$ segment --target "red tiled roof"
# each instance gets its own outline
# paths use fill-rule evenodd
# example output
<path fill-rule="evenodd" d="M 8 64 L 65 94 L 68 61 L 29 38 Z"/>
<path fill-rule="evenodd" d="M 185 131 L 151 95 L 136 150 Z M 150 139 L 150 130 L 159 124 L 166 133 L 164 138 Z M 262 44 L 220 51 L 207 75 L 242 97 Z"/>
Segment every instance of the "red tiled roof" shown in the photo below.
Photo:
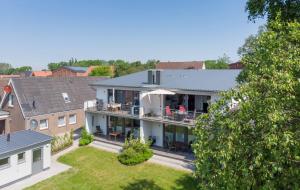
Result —
<path fill-rule="evenodd" d="M 204 63 L 201 61 L 189 61 L 185 62 L 160 62 L 156 65 L 156 69 L 205 69 L 204 67 Z"/>
<path fill-rule="evenodd" d="M 32 76 L 39 77 L 47 77 L 52 76 L 52 72 L 50 71 L 33 71 Z"/>

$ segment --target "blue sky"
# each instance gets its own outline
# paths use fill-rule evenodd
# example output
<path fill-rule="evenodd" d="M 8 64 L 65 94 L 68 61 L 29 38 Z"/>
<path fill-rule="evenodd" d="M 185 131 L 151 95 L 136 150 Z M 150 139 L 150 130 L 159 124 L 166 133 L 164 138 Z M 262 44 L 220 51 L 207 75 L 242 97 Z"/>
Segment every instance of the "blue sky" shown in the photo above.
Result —
<path fill-rule="evenodd" d="M 72 57 L 79 59 L 124 59 L 130 61 L 138 60 L 145 61 L 149 59 L 157 59 L 163 61 L 176 61 L 216 59 L 226 53 L 234 61 L 238 60 L 237 50 L 243 43 L 246 37 L 257 32 L 258 26 L 264 24 L 264 19 L 254 23 L 247 21 L 247 13 L 244 11 L 246 0 L 126 0 L 0 0 L 0 62 L 8 62 L 14 66 L 29 65 L 36 69 L 46 68 L 49 62 L 67 61 Z"/>

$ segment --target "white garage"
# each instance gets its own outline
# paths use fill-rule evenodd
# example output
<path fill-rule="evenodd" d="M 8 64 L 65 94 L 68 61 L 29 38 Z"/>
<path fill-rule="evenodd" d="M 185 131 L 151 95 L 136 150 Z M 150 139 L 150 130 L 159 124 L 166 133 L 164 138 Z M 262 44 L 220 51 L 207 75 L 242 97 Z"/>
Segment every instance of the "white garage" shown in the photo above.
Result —
<path fill-rule="evenodd" d="M 0 136 L 0 188 L 27 177 L 40 172 L 46 169 L 50 168 L 51 160 L 51 143 L 52 137 L 44 134 L 29 130 L 24 130 Z"/>

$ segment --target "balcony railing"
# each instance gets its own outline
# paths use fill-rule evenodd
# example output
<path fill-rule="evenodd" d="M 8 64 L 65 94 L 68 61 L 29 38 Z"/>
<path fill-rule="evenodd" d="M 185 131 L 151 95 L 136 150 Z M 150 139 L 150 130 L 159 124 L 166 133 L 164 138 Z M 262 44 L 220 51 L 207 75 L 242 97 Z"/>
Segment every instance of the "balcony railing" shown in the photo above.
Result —
<path fill-rule="evenodd" d="M 86 111 L 99 112 L 109 113 L 119 115 L 124 115 L 139 116 L 139 106 L 136 106 L 128 104 L 113 103 L 103 104 L 99 104 L 99 101 L 97 104 L 97 101 L 93 101 L 85 104 L 85 109 Z"/>
<path fill-rule="evenodd" d="M 191 111 L 185 111 L 174 109 L 164 109 L 160 114 L 152 112 L 145 113 L 143 116 L 144 118 L 156 120 L 160 120 L 164 122 L 179 123 L 185 125 L 195 125 L 197 117 L 202 114 L 203 114 L 203 112 Z"/>

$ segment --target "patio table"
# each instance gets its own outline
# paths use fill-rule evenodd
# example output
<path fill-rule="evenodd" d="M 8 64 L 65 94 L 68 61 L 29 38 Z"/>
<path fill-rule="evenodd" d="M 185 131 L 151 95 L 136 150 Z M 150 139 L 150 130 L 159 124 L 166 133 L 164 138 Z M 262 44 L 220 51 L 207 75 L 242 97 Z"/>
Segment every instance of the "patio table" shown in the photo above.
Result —
<path fill-rule="evenodd" d="M 114 137 L 116 142 L 116 138 L 122 134 L 119 132 L 112 132 L 110 133 L 109 134 L 110 137 Z"/>

